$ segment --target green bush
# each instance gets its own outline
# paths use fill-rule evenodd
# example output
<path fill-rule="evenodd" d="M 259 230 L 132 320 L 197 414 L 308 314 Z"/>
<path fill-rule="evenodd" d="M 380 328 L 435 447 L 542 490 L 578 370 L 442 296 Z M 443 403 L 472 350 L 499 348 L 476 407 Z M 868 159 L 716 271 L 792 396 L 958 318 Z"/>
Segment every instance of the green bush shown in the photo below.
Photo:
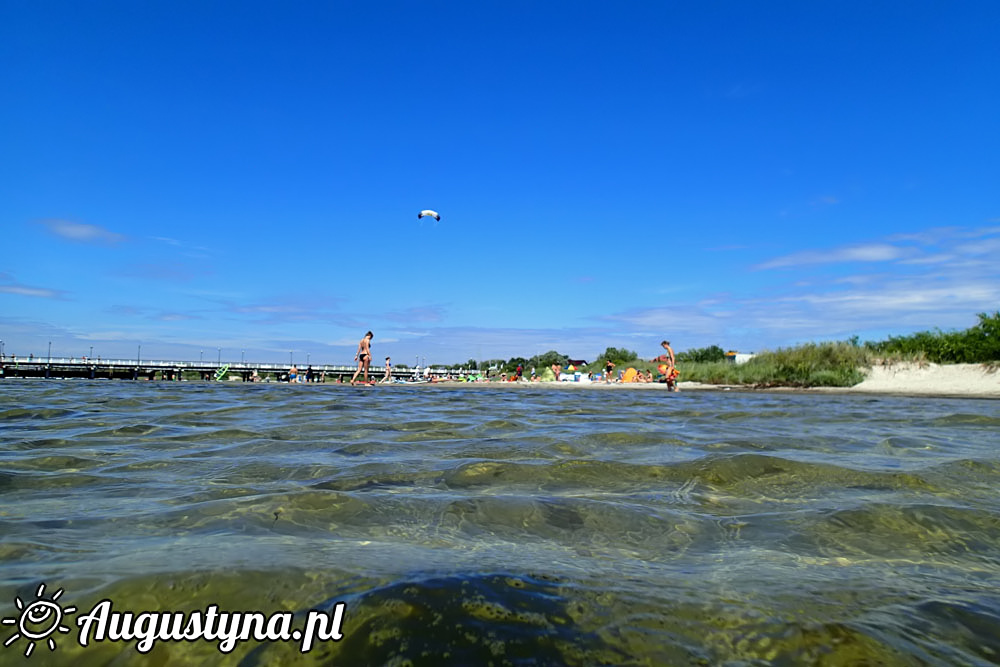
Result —
<path fill-rule="evenodd" d="M 623 348 L 607 347 L 605 352 L 598 358 L 604 362 L 610 361 L 617 365 L 626 364 L 638 359 L 638 355 L 636 352 Z"/>
<path fill-rule="evenodd" d="M 977 324 L 963 331 L 943 332 L 939 330 L 920 332 L 906 336 L 892 336 L 886 341 L 866 343 L 866 347 L 873 353 L 891 358 L 896 357 L 908 359 L 918 358 L 937 363 L 987 363 L 1000 361 L 1000 310 L 991 314 L 979 313 Z"/>
<path fill-rule="evenodd" d="M 695 362 L 677 363 L 681 381 L 694 381 L 712 384 L 735 384 L 761 386 L 850 386 L 861 381 L 865 376 L 860 369 L 871 365 L 866 350 L 843 342 L 832 343 L 808 344 L 796 347 L 762 352 L 746 363 L 738 365 L 730 362 Z"/>
<path fill-rule="evenodd" d="M 726 360 L 725 351 L 717 345 L 713 345 L 705 348 L 696 348 L 682 352 L 676 355 L 676 360 L 679 361 L 701 363 L 720 362 Z"/>
<path fill-rule="evenodd" d="M 539 371 L 545 368 L 550 368 L 554 363 L 563 367 L 568 366 L 569 357 L 554 350 L 551 350 L 540 355 L 536 355 L 527 360 L 525 367 L 530 372 L 531 367 Z"/>

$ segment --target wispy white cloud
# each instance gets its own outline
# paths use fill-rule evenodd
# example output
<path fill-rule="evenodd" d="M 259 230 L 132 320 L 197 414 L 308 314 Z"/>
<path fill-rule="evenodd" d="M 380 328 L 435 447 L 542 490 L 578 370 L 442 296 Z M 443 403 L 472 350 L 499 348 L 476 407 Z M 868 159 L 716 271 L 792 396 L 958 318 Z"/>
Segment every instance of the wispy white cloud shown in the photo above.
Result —
<path fill-rule="evenodd" d="M 1000 303 L 1000 286 L 990 283 L 960 283 L 937 287 L 929 287 L 918 280 L 908 280 L 875 286 L 871 289 L 782 297 L 775 302 L 790 304 L 800 303 L 821 308 L 833 314 L 856 321 L 859 316 L 880 315 L 888 319 L 901 312 L 953 310 L 957 308 L 970 313 L 989 302 Z"/>
<path fill-rule="evenodd" d="M 196 313 L 182 313 L 141 306 L 117 304 L 107 309 L 108 314 L 118 317 L 128 318 L 132 318 L 168 322 L 175 321 L 198 320 L 204 319 L 203 315 Z"/>
<path fill-rule="evenodd" d="M 1000 228 L 952 228 L 933 229 L 863 244 L 811 250 L 776 258 L 751 269 L 793 268 L 827 265 L 825 272 L 811 272 L 804 281 L 800 272 L 778 273 L 790 277 L 787 282 L 778 281 L 754 293 L 738 292 L 722 295 L 709 295 L 695 303 L 675 303 L 670 307 L 649 307 L 622 312 L 611 317 L 642 329 L 680 332 L 674 337 L 708 341 L 720 336 L 727 344 L 751 347 L 777 346 L 803 340 L 842 338 L 867 332 L 905 333 L 914 329 L 943 328 L 963 328 L 971 325 L 976 312 L 995 310 L 1000 302 Z M 875 266 L 879 271 L 847 273 L 843 269 L 856 269 L 860 266 Z"/>
<path fill-rule="evenodd" d="M 910 249 L 885 243 L 873 243 L 871 244 L 854 245 L 824 250 L 813 250 L 794 253 L 773 259 L 759 264 L 754 268 L 761 270 L 784 268 L 807 265 L 856 262 L 884 262 L 903 258 L 910 254 Z"/>
<path fill-rule="evenodd" d="M 110 314 L 129 317 L 130 316 L 140 316 L 148 309 L 141 308 L 134 306 L 117 304 L 110 307 L 107 312 Z"/>
<path fill-rule="evenodd" d="M 978 239 L 974 242 L 964 243 L 956 246 L 955 250 L 960 254 L 979 257 L 985 255 L 998 255 L 998 260 L 1000 260 L 1000 237 L 995 237 L 991 238 L 982 238 Z"/>
<path fill-rule="evenodd" d="M 158 281 L 171 283 L 188 282 L 213 274 L 215 270 L 202 265 L 194 265 L 187 263 L 151 262 L 147 263 L 138 263 L 125 266 L 113 272 L 117 276 L 142 280 Z"/>
<path fill-rule="evenodd" d="M 107 342 L 129 341 L 135 338 L 136 332 L 123 330 L 109 330 L 89 332 L 85 332 L 76 334 L 76 338 L 82 341 Z"/>
<path fill-rule="evenodd" d="M 639 308 L 608 316 L 603 319 L 613 322 L 625 322 L 631 325 L 647 330 L 663 330 L 676 329 L 679 325 L 688 330 L 705 332 L 719 329 L 722 321 L 719 315 L 714 315 L 706 309 L 706 305 L 690 304 L 679 304 L 669 307 Z"/>
<path fill-rule="evenodd" d="M 61 298 L 61 292 L 54 290 L 43 288 L 32 287 L 21 285 L 0 285 L 0 293 L 4 293 L 30 297 L 56 299 Z"/>
<path fill-rule="evenodd" d="M 288 314 L 301 314 L 307 310 L 301 305 L 285 304 L 252 304 L 254 305 L 236 306 L 232 308 L 233 312 L 244 314 L 275 315 Z"/>
<path fill-rule="evenodd" d="M 917 256 L 901 260 L 899 263 L 903 265 L 921 265 L 944 264 L 954 262 L 959 256 L 949 253 L 942 253 L 933 255 Z"/>
<path fill-rule="evenodd" d="M 208 260 L 212 258 L 212 254 L 210 249 L 201 245 L 192 245 L 183 241 L 169 237 L 159 236 L 150 236 L 149 239 L 181 250 L 181 256 L 197 260 Z"/>
<path fill-rule="evenodd" d="M 353 337 L 347 336 L 324 342 L 324 345 L 335 347 L 347 347 L 353 350 L 359 343 L 361 336 L 359 335 Z M 399 342 L 399 338 L 390 336 L 384 337 L 376 335 L 372 344 L 382 346 Z"/>
<path fill-rule="evenodd" d="M 418 306 L 390 312 L 384 314 L 384 318 L 390 321 L 397 322 L 404 322 L 433 323 L 442 321 L 446 314 L 447 310 L 445 306 L 441 305 L 427 305 L 423 306 Z"/>
<path fill-rule="evenodd" d="M 342 337 L 342 338 L 326 341 L 325 340 L 324 344 L 335 347 L 343 347 L 348 346 L 357 345 L 360 339 L 360 337 L 356 339 L 348 337 Z"/>
<path fill-rule="evenodd" d="M 770 259 L 754 266 L 754 270 L 767 270 L 826 264 L 871 263 L 894 263 L 910 265 L 956 263 L 967 262 L 1000 254 L 1000 227 L 989 226 L 980 228 L 946 227 L 933 228 L 916 232 L 889 236 L 882 240 L 823 249 L 810 249 Z"/>
<path fill-rule="evenodd" d="M 0 273 L 0 293 L 36 298 L 62 300 L 67 299 L 67 293 L 62 290 L 48 288 L 24 284 L 15 279 L 12 275 L 5 273 Z"/>
<path fill-rule="evenodd" d="M 890 235 L 885 239 L 889 242 L 912 242 L 922 245 L 932 246 L 944 244 L 946 245 L 969 239 L 989 238 L 1000 234 L 1000 226 L 968 227 L 944 226 L 908 233 Z"/>
<path fill-rule="evenodd" d="M 226 312 L 242 317 L 249 317 L 255 324 L 268 325 L 285 325 L 295 322 L 334 322 L 341 326 L 354 326 L 358 324 L 356 317 L 343 313 L 341 306 L 344 300 L 333 296 L 306 295 L 297 295 L 279 296 L 257 301 L 246 301 L 228 298 L 219 300 L 221 308 Z"/>
<path fill-rule="evenodd" d="M 60 238 L 73 242 L 104 245 L 116 245 L 127 240 L 126 236 L 111 231 L 100 226 L 58 219 L 42 220 L 39 224 L 43 225 L 50 233 Z"/>

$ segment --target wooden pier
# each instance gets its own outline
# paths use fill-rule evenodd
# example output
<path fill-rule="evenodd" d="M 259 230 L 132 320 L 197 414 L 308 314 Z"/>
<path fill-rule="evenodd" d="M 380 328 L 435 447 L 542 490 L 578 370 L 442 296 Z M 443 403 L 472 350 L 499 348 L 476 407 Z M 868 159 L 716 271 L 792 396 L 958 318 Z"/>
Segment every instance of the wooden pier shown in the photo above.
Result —
<path fill-rule="evenodd" d="M 177 381 L 185 380 L 220 381 L 269 381 L 288 382 L 290 369 L 289 365 L 245 362 L 219 363 L 165 360 L 144 360 L 16 357 L 6 356 L 0 362 L 0 378 L 64 378 Z M 323 364 L 297 367 L 298 382 L 328 382 L 349 381 L 357 366 Z M 429 374 L 432 378 L 443 378 L 448 376 L 465 375 L 470 372 L 430 369 Z M 393 378 L 413 378 L 416 370 L 393 368 Z M 371 366 L 368 372 L 369 378 L 379 380 L 384 376 L 384 367 Z M 420 368 L 419 375 L 424 377 L 424 369 Z"/>

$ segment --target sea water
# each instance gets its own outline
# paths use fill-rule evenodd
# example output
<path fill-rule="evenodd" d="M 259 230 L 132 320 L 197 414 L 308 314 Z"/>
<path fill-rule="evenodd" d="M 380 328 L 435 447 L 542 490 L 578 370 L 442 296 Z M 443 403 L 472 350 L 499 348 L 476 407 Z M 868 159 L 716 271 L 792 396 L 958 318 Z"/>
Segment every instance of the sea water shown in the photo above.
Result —
<path fill-rule="evenodd" d="M 1000 663 L 1000 401 L 879 396 L 659 391 L 608 388 L 283 385 L 274 384 L 10 380 L 0 382 L 0 635 L 1 664 L 651 665 L 728 664 L 919 665 Z M 310 611 L 343 608 L 341 639 L 317 642 L 306 654 L 296 641 L 241 641 L 227 653 L 214 641 L 161 641 L 144 654 L 134 641 L 92 641 L 81 647 L 76 620 L 104 599 L 118 611 L 204 613 L 212 604 L 222 611 L 286 614 L 299 623 Z M 52 606 L 64 630 L 29 631 L 22 617 L 33 603 Z"/>

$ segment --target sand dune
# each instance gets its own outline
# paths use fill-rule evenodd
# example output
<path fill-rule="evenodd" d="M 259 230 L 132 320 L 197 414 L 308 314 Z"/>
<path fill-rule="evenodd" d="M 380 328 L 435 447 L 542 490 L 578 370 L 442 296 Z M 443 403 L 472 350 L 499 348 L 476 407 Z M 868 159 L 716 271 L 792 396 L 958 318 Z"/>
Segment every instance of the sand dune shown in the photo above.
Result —
<path fill-rule="evenodd" d="M 847 390 L 854 392 L 914 394 L 926 395 L 992 397 L 1000 397 L 1000 369 L 987 367 L 980 364 L 950 364 L 944 365 L 932 364 L 900 363 L 873 367 L 864 381 Z"/>
<path fill-rule="evenodd" d="M 910 395 L 953 397 L 1000 398 L 1000 367 L 990 368 L 980 364 L 940 364 L 895 363 L 876 366 L 870 369 L 865 380 L 851 387 L 817 387 L 813 388 L 777 387 L 763 390 L 776 392 L 855 393 Z M 680 382 L 680 390 L 746 390 L 752 387 L 710 385 Z"/>

